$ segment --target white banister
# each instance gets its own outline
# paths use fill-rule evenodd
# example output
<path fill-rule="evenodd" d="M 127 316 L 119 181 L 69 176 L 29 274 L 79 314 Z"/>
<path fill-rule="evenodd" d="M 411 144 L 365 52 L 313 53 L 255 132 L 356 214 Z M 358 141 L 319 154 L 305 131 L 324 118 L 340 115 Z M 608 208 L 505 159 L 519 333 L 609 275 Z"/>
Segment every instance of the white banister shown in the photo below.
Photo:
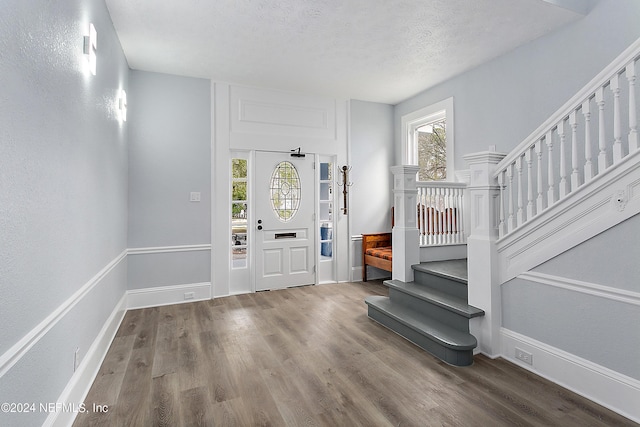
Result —
<path fill-rule="evenodd" d="M 638 98 L 636 93 L 637 63 L 640 59 L 640 38 L 612 63 L 523 141 L 496 166 L 493 177 L 498 185 L 500 196 L 499 229 L 501 237 L 514 232 L 542 213 L 581 188 L 585 184 L 623 162 L 626 157 L 640 149 L 638 138 Z M 622 142 L 626 135 L 628 141 Z"/>
<path fill-rule="evenodd" d="M 462 183 L 436 181 L 424 182 L 420 181 L 416 183 L 418 193 L 417 200 L 417 221 L 420 239 L 420 246 L 427 246 L 461 244 L 466 242 L 464 226 L 464 205 L 466 184 Z"/>

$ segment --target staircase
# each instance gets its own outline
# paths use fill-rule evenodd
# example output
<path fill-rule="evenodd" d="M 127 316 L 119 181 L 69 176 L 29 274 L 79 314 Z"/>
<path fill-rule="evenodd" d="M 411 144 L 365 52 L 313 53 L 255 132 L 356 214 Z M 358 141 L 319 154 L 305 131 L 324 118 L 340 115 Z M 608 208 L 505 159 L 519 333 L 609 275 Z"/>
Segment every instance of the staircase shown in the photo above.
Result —
<path fill-rule="evenodd" d="M 389 280 L 383 283 L 389 287 L 389 296 L 371 296 L 366 298 L 369 317 L 444 361 L 454 366 L 467 366 L 473 363 L 473 350 L 477 345 L 477 339 L 469 333 L 469 320 L 474 317 L 483 316 L 485 311 L 467 304 L 467 259 L 423 263 L 411 266 L 414 271 L 414 281 L 408 282 Z"/>

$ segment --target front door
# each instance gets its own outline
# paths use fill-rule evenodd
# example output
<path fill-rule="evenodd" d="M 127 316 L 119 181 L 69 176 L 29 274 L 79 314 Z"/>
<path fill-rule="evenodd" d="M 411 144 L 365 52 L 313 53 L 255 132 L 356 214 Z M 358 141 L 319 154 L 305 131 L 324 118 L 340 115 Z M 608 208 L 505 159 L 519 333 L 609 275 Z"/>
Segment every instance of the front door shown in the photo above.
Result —
<path fill-rule="evenodd" d="M 256 248 L 255 255 L 255 273 L 256 291 L 271 289 L 277 289 L 315 283 L 315 237 L 314 214 L 315 208 L 314 157 L 310 155 L 303 157 L 293 157 L 288 153 L 264 152 L 255 152 L 254 195 L 256 213 L 254 223 Z"/>

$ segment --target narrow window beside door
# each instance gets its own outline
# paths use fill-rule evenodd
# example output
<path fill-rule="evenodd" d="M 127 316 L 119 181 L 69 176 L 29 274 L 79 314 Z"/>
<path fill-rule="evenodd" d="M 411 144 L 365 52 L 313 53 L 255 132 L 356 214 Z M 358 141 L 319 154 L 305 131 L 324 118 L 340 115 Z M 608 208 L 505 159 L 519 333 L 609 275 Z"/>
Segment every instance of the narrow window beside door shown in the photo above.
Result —
<path fill-rule="evenodd" d="M 231 238 L 232 268 L 247 268 L 247 249 L 248 251 L 247 239 L 247 159 L 232 158 L 232 177 L 231 216 L 232 220 L 231 227 Z"/>

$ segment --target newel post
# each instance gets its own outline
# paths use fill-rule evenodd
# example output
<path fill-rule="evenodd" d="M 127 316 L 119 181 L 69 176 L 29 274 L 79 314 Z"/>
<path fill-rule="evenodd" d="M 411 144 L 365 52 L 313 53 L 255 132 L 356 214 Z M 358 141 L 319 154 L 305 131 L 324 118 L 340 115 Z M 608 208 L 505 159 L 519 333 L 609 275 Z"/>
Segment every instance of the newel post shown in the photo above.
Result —
<path fill-rule="evenodd" d="M 498 257 L 495 243 L 498 237 L 500 187 L 494 176 L 497 164 L 504 158 L 506 154 L 488 151 L 463 156 L 470 167 L 470 184 L 468 188 L 470 204 L 470 233 L 467 240 L 468 262 L 468 300 L 470 305 L 480 308 L 485 311 L 485 316 L 471 319 L 470 324 L 470 331 L 478 340 L 480 351 L 490 356 L 496 356 L 501 353 L 500 344 L 501 310 L 501 289 L 497 279 L 498 275 Z"/>
<path fill-rule="evenodd" d="M 406 282 L 413 281 L 413 272 L 411 265 L 418 264 L 420 259 L 419 236 L 417 225 L 417 198 L 416 175 L 419 170 L 418 166 L 406 165 L 390 167 L 394 177 L 394 226 L 392 232 L 392 246 L 393 250 L 392 269 L 392 278 Z"/>

